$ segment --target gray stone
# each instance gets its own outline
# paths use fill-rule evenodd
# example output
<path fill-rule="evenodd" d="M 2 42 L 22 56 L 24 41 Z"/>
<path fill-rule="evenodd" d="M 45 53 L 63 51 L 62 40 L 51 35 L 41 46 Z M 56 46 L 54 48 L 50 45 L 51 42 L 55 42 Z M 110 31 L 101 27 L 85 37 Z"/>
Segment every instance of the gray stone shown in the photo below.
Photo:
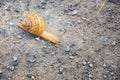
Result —
<path fill-rule="evenodd" d="M 69 52 L 71 50 L 70 46 L 66 46 L 68 47 L 66 48 L 65 52 Z"/>
<path fill-rule="evenodd" d="M 88 63 L 84 60 L 83 59 L 82 63 L 84 66 Z"/>
<path fill-rule="evenodd" d="M 18 40 L 19 39 L 20 39 L 24 38 L 20 35 L 17 35 Z"/>
<path fill-rule="evenodd" d="M 14 71 L 15 67 L 13 66 L 7 66 L 7 69 L 11 71 Z"/>
<path fill-rule="evenodd" d="M 5 37 L 7 37 L 8 36 L 7 29 L 1 29 L 1 35 Z"/>
<path fill-rule="evenodd" d="M 20 12 L 20 7 L 16 6 L 15 8 L 15 12 Z"/>
<path fill-rule="evenodd" d="M 15 56 L 13 56 L 13 60 L 14 62 L 18 60 L 19 59 Z"/>
<path fill-rule="evenodd" d="M 72 46 L 76 46 L 76 42 L 74 40 L 71 45 Z"/>
<path fill-rule="evenodd" d="M 94 65 L 90 63 L 89 65 L 88 63 L 89 67 L 91 67 L 92 69 L 93 66 Z"/>
<path fill-rule="evenodd" d="M 46 2 L 42 1 L 44 2 L 40 2 L 38 5 L 39 8 L 44 9 L 46 8 Z"/>
<path fill-rule="evenodd" d="M 63 73 L 63 69 L 60 65 L 59 70 L 59 72 L 57 73 L 62 74 Z"/>
<path fill-rule="evenodd" d="M 13 64 L 15 66 L 17 66 L 19 63 L 18 59 L 17 61 L 14 61 Z"/>
<path fill-rule="evenodd" d="M 12 75 L 7 75 L 6 78 L 6 80 L 13 80 L 11 76 Z"/>
<path fill-rule="evenodd" d="M 19 63 L 18 58 L 15 56 L 13 56 L 13 62 L 12 62 L 14 66 L 17 66 Z"/>
<path fill-rule="evenodd" d="M 28 78 L 32 78 L 33 75 L 30 71 L 27 75 Z"/>
<path fill-rule="evenodd" d="M 110 2 L 115 4 L 120 5 L 120 0 L 107 0 Z"/>
<path fill-rule="evenodd" d="M 107 75 L 103 75 L 103 78 L 106 79 L 107 79 Z"/>
<path fill-rule="evenodd" d="M 109 39 L 105 36 L 101 36 L 100 39 L 103 43 L 104 46 L 108 45 L 107 44 L 107 40 Z"/>
<path fill-rule="evenodd" d="M 27 6 L 29 6 L 31 2 L 31 0 L 26 0 Z"/>
<path fill-rule="evenodd" d="M 68 10 L 73 11 L 74 9 L 73 5 L 69 5 L 71 6 L 68 6 Z"/>
<path fill-rule="evenodd" d="M 89 68 L 88 67 L 85 71 L 89 74 L 91 73 L 91 69 Z"/>
<path fill-rule="evenodd" d="M 0 70 L 0 74 L 2 74 L 3 73 L 1 69 Z"/>
<path fill-rule="evenodd" d="M 32 67 L 35 63 L 35 60 L 33 59 L 29 59 L 28 62 Z"/>

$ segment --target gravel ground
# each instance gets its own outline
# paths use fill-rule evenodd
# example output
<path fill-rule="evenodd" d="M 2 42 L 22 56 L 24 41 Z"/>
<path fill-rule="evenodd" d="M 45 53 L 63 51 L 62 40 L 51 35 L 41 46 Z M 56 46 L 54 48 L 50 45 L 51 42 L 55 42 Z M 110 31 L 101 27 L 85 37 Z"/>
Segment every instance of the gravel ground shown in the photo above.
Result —
<path fill-rule="evenodd" d="M 104 3 L 104 0 L 0 0 L 0 80 L 120 80 L 120 0 L 106 0 Z M 23 18 L 27 13 L 34 13 L 32 12 L 40 14 L 43 18 L 45 22 L 46 26 L 46 30 L 51 33 L 60 38 L 60 44 L 53 44 L 37 36 L 31 34 L 21 29 L 17 26 Z M 102 4 L 104 6 L 101 8 Z"/>

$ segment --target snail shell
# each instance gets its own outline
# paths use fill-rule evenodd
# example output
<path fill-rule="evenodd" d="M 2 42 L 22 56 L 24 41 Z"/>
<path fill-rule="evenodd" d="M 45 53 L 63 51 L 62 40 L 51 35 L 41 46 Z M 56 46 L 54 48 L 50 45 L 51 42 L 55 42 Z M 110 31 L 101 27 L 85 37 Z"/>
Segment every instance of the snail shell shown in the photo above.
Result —
<path fill-rule="evenodd" d="M 17 25 L 28 32 L 39 36 L 54 43 L 58 43 L 59 41 L 59 39 L 51 34 L 45 31 L 45 25 L 43 20 L 42 17 L 41 18 L 38 14 L 35 13 L 31 14 L 27 14 L 24 18 L 21 24 Z"/>
<path fill-rule="evenodd" d="M 43 20 L 39 15 L 34 13 L 35 14 L 27 14 L 24 18 L 22 22 L 22 28 L 27 31 L 33 34 L 41 34 L 44 30 L 45 32 L 45 25 Z"/>

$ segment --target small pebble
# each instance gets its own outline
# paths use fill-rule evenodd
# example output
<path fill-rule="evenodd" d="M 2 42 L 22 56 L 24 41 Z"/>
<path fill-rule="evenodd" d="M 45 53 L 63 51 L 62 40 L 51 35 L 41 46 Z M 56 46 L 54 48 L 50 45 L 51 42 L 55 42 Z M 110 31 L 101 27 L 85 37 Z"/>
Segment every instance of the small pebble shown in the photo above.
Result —
<path fill-rule="evenodd" d="M 112 44 L 114 47 L 116 45 L 116 41 L 113 41 Z"/>
<path fill-rule="evenodd" d="M 14 71 L 15 67 L 13 66 L 7 66 L 7 69 L 11 71 Z"/>
<path fill-rule="evenodd" d="M 61 58 L 58 58 L 57 61 L 62 64 L 65 64 L 65 60 Z"/>
<path fill-rule="evenodd" d="M 6 78 L 6 80 L 13 80 L 11 76 L 9 75 L 7 75 Z"/>
<path fill-rule="evenodd" d="M 28 78 L 32 78 L 33 75 L 30 71 L 27 75 Z"/>
<path fill-rule="evenodd" d="M 59 72 L 57 73 L 62 74 L 63 73 L 63 69 L 60 65 L 59 70 Z"/>
<path fill-rule="evenodd" d="M 64 51 L 66 52 L 70 52 L 71 48 L 70 50 L 70 46 L 67 46 L 66 50 Z"/>
<path fill-rule="evenodd" d="M 28 61 L 31 66 L 33 66 L 35 64 L 35 60 L 31 59 L 28 60 Z"/>
<path fill-rule="evenodd" d="M 89 66 L 90 67 L 92 68 L 93 66 L 94 65 L 90 63 Z"/>
<path fill-rule="evenodd" d="M 2 74 L 2 70 L 0 70 L 0 74 Z"/>
<path fill-rule="evenodd" d="M 35 80 L 35 77 L 33 76 L 30 78 L 33 80 Z"/>
<path fill-rule="evenodd" d="M 1 35 L 5 37 L 7 37 L 8 36 L 7 29 L 1 29 Z"/>
<path fill-rule="evenodd" d="M 70 27 L 71 26 L 76 27 L 78 25 L 76 21 L 71 21 Z"/>
<path fill-rule="evenodd" d="M 101 36 L 100 38 L 103 43 L 104 47 L 105 45 L 106 47 L 107 43 L 108 38 L 104 36 Z"/>
<path fill-rule="evenodd" d="M 90 75 L 87 77 L 92 78 L 93 77 L 92 74 L 88 74 Z"/>
<path fill-rule="evenodd" d="M 2 2 L 4 1 L 0 2 L 0 6 L 1 8 L 3 4 L 4 6 L 4 2 Z"/>
<path fill-rule="evenodd" d="M 27 6 L 29 6 L 31 1 L 32 0 L 26 0 Z"/>
<path fill-rule="evenodd" d="M 89 63 L 91 62 L 87 61 L 88 64 L 91 64 Z"/>
<path fill-rule="evenodd" d="M 15 7 L 15 12 L 20 12 L 20 7 Z"/>
<path fill-rule="evenodd" d="M 12 62 L 14 66 L 17 66 L 19 63 L 18 58 L 15 56 L 13 56 L 13 62 Z"/>
<path fill-rule="evenodd" d="M 69 56 L 70 59 L 74 59 L 74 56 Z"/>
<path fill-rule="evenodd" d="M 15 56 L 13 56 L 13 60 L 14 62 L 18 60 L 19 59 Z"/>
<path fill-rule="evenodd" d="M 44 9 L 46 8 L 46 2 L 40 2 L 38 5 L 39 8 Z"/>
<path fill-rule="evenodd" d="M 52 51 L 51 54 L 53 55 L 57 52 L 54 51 Z"/>
<path fill-rule="evenodd" d="M 78 20 L 78 24 L 82 23 L 82 21 Z"/>
<path fill-rule="evenodd" d="M 120 39 L 116 39 L 116 43 L 120 43 Z"/>
<path fill-rule="evenodd" d="M 114 72 L 111 72 L 110 75 L 113 76 L 114 74 Z"/>
<path fill-rule="evenodd" d="M 87 63 L 84 59 L 82 62 L 82 63 L 84 67 Z"/>
<path fill-rule="evenodd" d="M 107 76 L 105 75 L 102 76 L 104 77 L 102 78 L 107 79 Z"/>
<path fill-rule="evenodd" d="M 35 40 L 38 41 L 41 39 L 38 37 L 36 37 Z"/>
<path fill-rule="evenodd" d="M 120 0 L 107 0 L 110 2 L 115 4 L 120 5 Z"/>
<path fill-rule="evenodd" d="M 103 67 L 107 67 L 107 64 L 105 63 L 104 62 Z"/>
<path fill-rule="evenodd" d="M 0 71 L 0 78 L 2 77 L 2 73 L 3 73 L 1 69 Z M 0 79 L 1 80 L 3 79 Z"/>
<path fill-rule="evenodd" d="M 101 36 L 100 38 L 103 42 L 107 41 L 108 38 L 104 36 Z"/>
<path fill-rule="evenodd" d="M 91 69 L 89 68 L 88 67 L 85 71 L 88 73 L 91 73 Z"/>
<path fill-rule="evenodd" d="M 47 49 L 47 46 L 43 46 L 44 49 Z"/>
<path fill-rule="evenodd" d="M 94 80 L 92 78 L 88 78 L 88 80 Z"/>
<path fill-rule="evenodd" d="M 76 46 L 76 42 L 74 40 L 71 45 L 72 46 Z"/>
<path fill-rule="evenodd" d="M 13 61 L 13 65 L 16 66 L 20 63 L 19 62 L 17 59 L 17 61 Z"/>
<path fill-rule="evenodd" d="M 68 6 L 68 10 L 73 11 L 74 9 L 73 5 L 69 5 L 71 6 Z"/>
<path fill-rule="evenodd" d="M 75 52 L 71 55 L 73 56 L 77 56 L 78 54 L 79 53 Z"/>
<path fill-rule="evenodd" d="M 79 62 L 76 62 L 76 67 L 78 68 L 82 67 L 81 66 Z"/>
<path fill-rule="evenodd" d="M 24 38 L 20 35 L 17 35 L 18 40 L 19 39 L 20 39 Z"/>
<path fill-rule="evenodd" d="M 8 25 L 13 26 L 15 24 L 12 22 L 7 22 Z"/>
<path fill-rule="evenodd" d="M 2 27 L 4 26 L 0 24 L 0 29 L 4 28 Z"/>
<path fill-rule="evenodd" d="M 71 15 L 73 16 L 77 14 L 78 12 L 79 11 L 75 10 L 71 12 L 73 13 Z"/>

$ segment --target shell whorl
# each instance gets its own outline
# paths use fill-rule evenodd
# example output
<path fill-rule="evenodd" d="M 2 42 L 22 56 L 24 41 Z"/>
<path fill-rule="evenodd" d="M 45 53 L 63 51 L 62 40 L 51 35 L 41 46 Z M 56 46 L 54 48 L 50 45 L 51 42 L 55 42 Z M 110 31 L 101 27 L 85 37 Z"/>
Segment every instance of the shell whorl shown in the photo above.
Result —
<path fill-rule="evenodd" d="M 35 14 L 27 14 L 24 18 L 22 22 L 22 28 L 27 31 L 33 34 L 37 34 L 35 35 L 39 34 L 38 35 L 45 31 L 45 25 L 43 20 L 39 15 L 34 13 Z"/>

